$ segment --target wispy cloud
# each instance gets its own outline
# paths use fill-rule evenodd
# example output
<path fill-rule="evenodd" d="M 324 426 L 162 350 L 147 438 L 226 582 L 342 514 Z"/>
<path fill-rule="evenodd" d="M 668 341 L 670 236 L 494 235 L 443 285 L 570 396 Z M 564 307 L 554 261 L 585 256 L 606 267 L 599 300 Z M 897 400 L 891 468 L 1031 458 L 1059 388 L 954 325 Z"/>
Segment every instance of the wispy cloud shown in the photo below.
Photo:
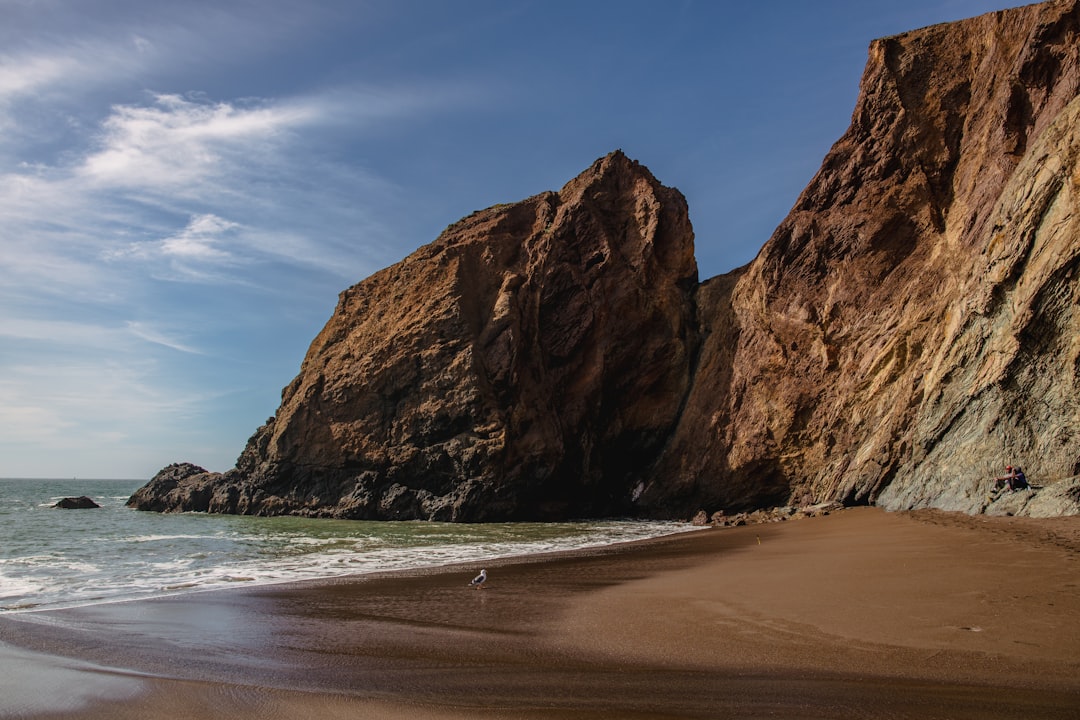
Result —
<path fill-rule="evenodd" d="M 86 66 L 80 65 L 78 58 L 69 56 L 49 55 L 18 57 L 10 55 L 0 56 L 0 103 L 8 103 L 15 99 L 35 92 L 63 81 L 68 82 L 73 75 L 81 74 Z"/>
<path fill-rule="evenodd" d="M 146 43 L 141 51 L 134 38 L 125 42 L 110 38 L 71 38 L 49 45 L 41 41 L 20 48 L 6 43 L 7 51 L 0 54 L 0 129 L 5 134 L 0 149 L 11 153 L 13 157 L 25 159 L 28 152 L 35 152 L 39 145 L 65 145 L 81 132 L 88 112 L 94 112 L 102 91 L 135 82 L 154 54 Z"/>
<path fill-rule="evenodd" d="M 93 443 L 128 454 L 145 445 L 143 432 L 161 433 L 209 413 L 216 398 L 235 387 L 236 378 L 196 385 L 188 378 L 174 378 L 149 357 L 166 361 L 170 354 L 206 358 L 204 347 L 229 335 L 227 314 L 198 326 L 172 306 L 183 291 L 168 291 L 163 285 L 192 284 L 273 288 L 277 300 L 310 289 L 325 295 L 328 276 L 342 278 L 332 292 L 371 271 L 365 251 L 381 237 L 371 205 L 397 189 L 361 168 L 336 163 L 320 136 L 347 120 L 349 103 L 363 103 L 356 93 L 334 92 L 297 99 L 212 101 L 197 95 L 150 94 L 144 103 L 114 104 L 95 125 L 84 125 L 65 152 L 0 166 L 0 298 L 6 309 L 0 321 L 0 341 L 8 352 L 0 365 L 0 445 L 36 443 L 43 451 L 66 444 L 84 455 L 99 452 Z M 383 98 L 377 108 L 368 108 L 365 123 L 416 110 L 421 104 L 404 93 L 399 102 Z M 13 139 L 0 136 L 0 163 L 5 143 Z"/>
<path fill-rule="evenodd" d="M 25 163 L 0 171 L 0 253 L 17 272 L 0 281 L 38 287 L 108 283 L 113 292 L 131 283 L 130 276 L 115 284 L 101 261 L 140 260 L 151 277 L 202 283 L 244 283 L 235 269 L 263 258 L 348 277 L 362 276 L 363 253 L 337 246 L 334 222 L 354 232 L 367 230 L 369 242 L 378 242 L 372 211 L 363 204 L 340 202 L 347 193 L 375 201 L 396 189 L 359 168 L 347 168 L 311 155 L 312 132 L 340 120 L 341 94 L 299 100 L 214 102 L 196 96 L 154 95 L 146 105 L 115 105 L 82 147 L 72 146 L 59 164 Z"/>
<path fill-rule="evenodd" d="M 194 260 L 226 261 L 232 258 L 231 254 L 219 247 L 220 236 L 241 226 L 212 214 L 204 214 L 192 218 L 187 227 L 180 233 L 161 242 L 159 247 L 163 255 Z"/>
<path fill-rule="evenodd" d="M 122 326 L 109 326 L 94 322 L 80 322 L 42 318 L 29 319 L 25 318 L 1 317 L 0 322 L 0 337 L 12 341 L 30 341 L 55 348 L 62 348 L 84 354 L 97 355 L 105 351 L 118 357 L 137 351 L 132 339 L 166 347 L 183 353 L 202 354 L 200 350 L 170 333 L 144 321 L 127 320 Z"/>
<path fill-rule="evenodd" d="M 76 175 L 94 189 L 136 188 L 140 191 L 178 191 L 189 197 L 203 197 L 216 190 L 216 183 L 248 167 L 274 161 L 275 143 L 282 141 L 282 134 L 315 120 L 315 108 L 310 106 L 210 102 L 168 94 L 155 96 L 149 106 L 117 105 L 104 123 L 99 148 L 89 154 L 75 170 Z"/>
<path fill-rule="evenodd" d="M 475 98 L 471 90 L 443 82 L 397 82 L 391 77 L 333 84 L 325 76 L 282 85 L 245 73 L 264 56 L 281 63 L 278 48 L 295 40 L 305 23 L 324 22 L 338 10 L 227 3 L 206 2 L 195 14 L 186 6 L 110 0 L 90 13 L 72 0 L 37 0 L 23 4 L 0 0 L 6 20 L 0 28 L 0 356 L 0 461 L 10 441 L 38 439 L 42 449 L 97 438 L 129 453 L 152 428 L 168 437 L 180 416 L 221 419 L 222 409 L 201 404 L 238 391 L 259 372 L 268 375 L 273 398 L 282 361 L 264 348 L 290 332 L 307 341 L 311 318 L 323 319 L 338 290 L 399 256 L 384 218 L 405 206 L 399 186 L 363 164 L 367 149 L 407 123 L 432 119 Z"/>
<path fill-rule="evenodd" d="M 228 282 L 228 278 L 223 274 L 228 267 L 242 264 L 243 259 L 227 247 L 229 240 L 234 239 L 241 226 L 211 213 L 192 217 L 182 230 L 164 239 L 133 242 L 125 246 L 107 251 L 104 256 L 107 261 L 135 261 L 148 268 L 152 276 L 162 279 L 203 283 L 212 282 Z"/>
<path fill-rule="evenodd" d="M 37 347 L 45 347 L 50 349 L 38 354 L 42 357 L 52 357 L 55 349 L 73 350 L 96 353 L 114 346 L 120 338 L 116 330 L 93 323 L 82 323 L 44 318 L 27 319 L 8 316 L 0 317 L 0 336 L 9 349 L 22 343 L 31 342 Z"/>
<path fill-rule="evenodd" d="M 203 354 L 201 351 L 184 342 L 173 337 L 159 329 L 144 322 L 134 321 L 127 321 L 126 328 L 132 335 L 145 341 L 181 352 L 192 354 Z"/>

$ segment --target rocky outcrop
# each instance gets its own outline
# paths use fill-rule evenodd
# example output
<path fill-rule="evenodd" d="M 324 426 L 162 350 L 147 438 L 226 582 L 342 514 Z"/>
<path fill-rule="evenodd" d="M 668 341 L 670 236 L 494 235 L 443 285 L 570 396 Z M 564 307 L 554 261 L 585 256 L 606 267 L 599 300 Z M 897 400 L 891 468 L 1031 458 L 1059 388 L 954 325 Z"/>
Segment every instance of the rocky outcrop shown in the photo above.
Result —
<path fill-rule="evenodd" d="M 736 527 L 751 524 L 768 524 L 825 516 L 846 509 L 843 504 L 833 501 L 813 505 L 799 506 L 781 506 L 744 511 L 731 515 L 719 510 L 709 515 L 702 509 L 690 521 L 692 525 L 702 527 Z"/>
<path fill-rule="evenodd" d="M 88 496 L 82 496 L 78 497 L 69 497 L 63 498 L 53 505 L 54 508 L 63 509 L 91 509 L 100 508 L 101 506 Z"/>
<path fill-rule="evenodd" d="M 1080 180 L 1080 6 L 1075 0 L 1023 7 L 873 42 L 851 125 L 757 258 L 747 266 L 697 285 L 691 230 L 683 197 L 618 152 L 602 159 L 561 190 L 477 213 L 449 227 L 434 243 L 344 292 L 333 316 L 314 342 L 274 417 L 254 434 L 233 470 L 223 475 L 168 468 L 130 501 L 137 508 L 268 514 L 289 513 L 361 518 L 514 519 L 633 514 L 672 517 L 835 502 L 993 512 L 982 486 L 1008 463 L 1021 464 L 1049 501 L 1015 507 L 1016 512 L 1080 512 L 1070 478 L 1080 475 L 1080 220 L 1076 209 Z"/>
<path fill-rule="evenodd" d="M 222 476 L 170 471 L 132 498 L 134 507 L 265 514 L 291 513 L 352 518 L 475 520 L 607 515 L 630 512 L 633 492 L 669 437 L 689 386 L 696 347 L 693 294 L 698 281 L 686 201 L 678 191 L 663 186 L 644 168 L 618 151 L 602 159 L 559 191 L 478 212 L 451 226 L 431 245 L 342 293 L 332 318 L 313 342 L 296 379 L 283 392 L 281 408 L 251 439 L 233 471 Z"/>
<path fill-rule="evenodd" d="M 988 492 L 980 510 L 987 515 L 1007 516 L 1052 517 L 1080 514 L 1080 475 L 1055 482 L 1046 487 L 1034 486 L 1028 489 L 1010 491 L 1006 489 L 999 492 Z"/>
<path fill-rule="evenodd" d="M 189 463 L 174 463 L 163 468 L 145 485 L 137 490 L 128 501 L 127 505 L 142 510 L 165 512 L 176 510 L 207 510 L 222 476 L 218 473 L 211 473 L 199 466 Z"/>

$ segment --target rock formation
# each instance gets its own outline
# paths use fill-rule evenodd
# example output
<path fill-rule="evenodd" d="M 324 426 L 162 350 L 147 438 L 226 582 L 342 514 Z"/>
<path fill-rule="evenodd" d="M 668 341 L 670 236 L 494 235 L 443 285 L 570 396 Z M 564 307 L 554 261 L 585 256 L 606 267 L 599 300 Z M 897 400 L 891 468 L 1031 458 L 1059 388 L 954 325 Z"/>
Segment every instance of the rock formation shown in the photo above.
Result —
<path fill-rule="evenodd" d="M 233 471 L 220 478 L 192 466 L 172 466 L 131 499 L 134 506 L 262 514 L 295 513 L 352 518 L 542 519 L 630 512 L 632 491 L 672 431 L 689 386 L 696 347 L 693 295 L 698 279 L 686 202 L 678 191 L 660 185 L 646 169 L 618 152 L 603 158 L 561 190 L 479 212 L 447 228 L 437 241 L 342 293 L 332 318 L 313 342 L 296 379 L 284 390 L 281 408 L 251 439 Z"/>
<path fill-rule="evenodd" d="M 1080 474 L 1080 318 L 1077 311 L 1080 220 L 1077 213 L 1080 64 L 1080 9 L 1075 1 L 1023 7 L 873 42 L 850 128 L 826 156 L 822 168 L 755 260 L 747 268 L 704 284 L 698 298 L 705 335 L 701 367 L 674 439 L 641 500 L 662 512 L 691 513 L 695 506 L 734 508 L 835 499 L 896 509 L 928 506 L 976 512 L 985 505 L 985 479 L 1002 474 L 1006 463 L 1023 465 L 1029 476 L 1048 483 Z"/>
<path fill-rule="evenodd" d="M 689 517 L 700 509 L 739 511 L 772 505 L 875 503 L 891 509 L 931 506 L 975 512 L 987 509 L 986 482 L 1013 461 L 1062 502 L 1018 505 L 1080 513 L 1080 220 L 1076 209 L 1080 177 L 1080 4 L 1074 0 L 1023 7 L 873 42 L 851 126 L 752 264 L 698 285 L 691 229 L 683 196 L 616 151 L 560 190 L 477 213 L 449 227 L 433 244 L 342 293 L 337 310 L 314 342 L 275 416 L 254 434 L 233 470 L 220 476 L 193 466 L 169 466 L 129 501 L 144 509 L 351 517 L 483 520 L 621 515 Z"/>
<path fill-rule="evenodd" d="M 78 497 L 69 497 L 63 498 L 53 505 L 54 508 L 63 509 L 91 509 L 100 508 L 101 506 L 88 496 L 82 496 Z"/>

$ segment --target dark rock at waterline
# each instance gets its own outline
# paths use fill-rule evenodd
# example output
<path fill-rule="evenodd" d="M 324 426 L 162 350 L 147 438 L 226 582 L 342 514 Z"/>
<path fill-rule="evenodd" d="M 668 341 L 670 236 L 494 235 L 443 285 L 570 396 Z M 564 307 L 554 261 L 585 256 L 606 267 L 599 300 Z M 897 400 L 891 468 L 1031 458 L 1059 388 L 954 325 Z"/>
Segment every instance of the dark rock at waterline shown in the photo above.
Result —
<path fill-rule="evenodd" d="M 79 497 L 66 497 L 57 502 L 53 507 L 63 509 L 85 509 L 100 508 L 101 506 L 88 496 L 81 496 Z"/>
<path fill-rule="evenodd" d="M 171 510 L 182 511 L 208 511 L 208 493 L 203 490 L 206 483 L 195 482 L 199 477 L 212 481 L 221 476 L 216 473 L 209 473 L 202 467 L 189 463 L 173 463 L 162 469 L 144 486 L 136 491 L 127 502 L 127 506 L 140 510 L 166 512 Z"/>

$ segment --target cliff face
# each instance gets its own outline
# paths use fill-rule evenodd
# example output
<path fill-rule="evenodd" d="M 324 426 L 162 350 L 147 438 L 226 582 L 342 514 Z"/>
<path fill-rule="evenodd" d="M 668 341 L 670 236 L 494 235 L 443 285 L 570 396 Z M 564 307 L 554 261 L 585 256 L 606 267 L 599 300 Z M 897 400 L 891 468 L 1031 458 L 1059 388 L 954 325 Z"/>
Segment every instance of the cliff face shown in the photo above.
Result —
<path fill-rule="evenodd" d="M 255 433 L 233 471 L 219 476 L 191 466 L 170 466 L 131 499 L 134 507 L 249 513 L 293 513 L 363 518 L 510 519 L 625 514 L 684 517 L 696 511 L 835 500 L 897 508 L 928 506 L 974 511 L 986 510 L 987 480 L 1012 461 L 1039 483 L 1080 475 L 1080 267 L 1080 222 L 1076 213 L 1080 170 L 1080 5 L 1075 0 L 1025 7 L 873 42 L 850 129 L 835 145 L 789 215 L 750 265 L 697 286 L 692 234 L 683 198 L 619 152 L 602 159 L 561 190 L 474 214 L 447 229 L 433 244 L 344 292 L 331 320 L 316 339 L 274 418 Z"/>
<path fill-rule="evenodd" d="M 1080 76 L 1080 11 L 1075 1 L 1024 7 L 874 42 L 850 127 L 754 262 L 731 277 L 704 285 L 699 313 L 706 321 L 703 358 L 714 358 L 715 370 L 699 375 L 672 444 L 643 500 L 670 511 L 689 512 L 692 504 L 717 507 L 831 499 L 896 508 L 932 506 L 976 512 L 986 505 L 986 478 L 1003 474 L 1006 462 L 1023 465 L 1029 476 L 1050 481 L 1080 474 L 1078 265 L 1077 146 Z"/>

